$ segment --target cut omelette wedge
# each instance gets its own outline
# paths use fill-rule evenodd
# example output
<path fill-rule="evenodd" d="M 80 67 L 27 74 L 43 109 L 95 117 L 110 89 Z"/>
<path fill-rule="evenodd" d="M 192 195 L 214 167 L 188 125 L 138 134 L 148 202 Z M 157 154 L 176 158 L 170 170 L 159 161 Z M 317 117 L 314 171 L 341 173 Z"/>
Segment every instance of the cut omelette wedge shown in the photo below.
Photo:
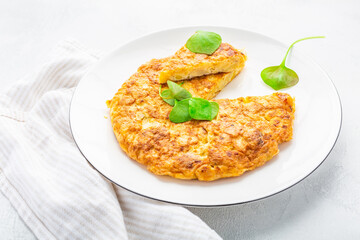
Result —
<path fill-rule="evenodd" d="M 220 91 L 238 75 L 241 70 L 242 70 L 243 66 L 240 68 L 236 69 L 232 72 L 226 73 L 220 73 L 208 75 L 203 76 L 194 78 L 183 82 L 182 86 L 190 92 L 194 97 L 198 97 L 203 98 L 209 100 L 213 99 Z"/>
<path fill-rule="evenodd" d="M 211 55 L 193 53 L 184 46 L 174 54 L 174 56 L 167 58 L 166 62 L 163 66 L 159 73 L 159 83 L 165 83 L 169 80 L 175 81 L 179 81 L 205 75 L 220 73 L 227 73 L 235 71 L 243 66 L 246 60 L 246 55 L 229 44 L 227 43 L 222 43 L 218 49 Z"/>
<path fill-rule="evenodd" d="M 227 72 L 207 75 L 196 77 L 182 82 L 182 86 L 190 92 L 194 97 L 198 97 L 203 98 L 209 100 L 213 98 L 230 82 L 241 72 L 245 65 L 245 61 L 241 61 L 231 72 Z M 138 72 L 143 73 L 148 76 L 149 80 L 155 84 L 159 84 L 159 76 L 162 71 L 167 67 L 169 59 L 173 57 L 167 57 L 169 58 L 157 59 L 153 59 L 139 67 Z"/>

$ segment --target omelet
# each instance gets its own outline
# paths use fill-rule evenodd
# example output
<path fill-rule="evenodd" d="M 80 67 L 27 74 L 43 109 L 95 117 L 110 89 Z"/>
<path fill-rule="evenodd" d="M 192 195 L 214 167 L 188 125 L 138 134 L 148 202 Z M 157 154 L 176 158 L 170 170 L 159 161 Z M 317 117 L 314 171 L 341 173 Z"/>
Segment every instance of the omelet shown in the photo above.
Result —
<path fill-rule="evenodd" d="M 159 89 L 160 85 L 159 76 L 168 58 L 163 59 L 154 59 L 143 65 L 125 82 L 112 99 L 107 102 L 110 112 L 112 126 L 116 137 L 121 147 L 129 157 L 146 166 L 148 170 L 157 175 L 166 175 L 181 179 L 197 179 L 201 181 L 211 181 L 222 178 L 237 176 L 261 166 L 274 157 L 279 152 L 278 145 L 291 139 L 293 126 L 295 107 L 294 98 L 285 93 L 276 93 L 266 96 L 231 99 L 214 99 L 219 105 L 219 114 L 211 121 L 203 121 L 193 120 L 182 123 L 174 123 L 168 120 L 172 107 L 163 101 L 159 95 Z M 218 73 L 194 78 L 185 82 L 182 86 L 190 91 L 194 96 L 211 99 L 242 69 L 243 65 L 230 73 Z"/>
<path fill-rule="evenodd" d="M 218 73 L 222 73 L 236 72 L 239 67 L 244 65 L 246 59 L 246 55 L 229 44 L 227 43 L 222 43 L 216 51 L 212 55 L 192 53 L 192 52 L 184 46 L 179 50 L 171 57 L 166 60 L 163 65 L 159 75 L 159 79 L 160 83 L 165 83 L 169 80 L 176 81 L 180 81 L 185 79 L 189 79 L 200 76 Z"/>

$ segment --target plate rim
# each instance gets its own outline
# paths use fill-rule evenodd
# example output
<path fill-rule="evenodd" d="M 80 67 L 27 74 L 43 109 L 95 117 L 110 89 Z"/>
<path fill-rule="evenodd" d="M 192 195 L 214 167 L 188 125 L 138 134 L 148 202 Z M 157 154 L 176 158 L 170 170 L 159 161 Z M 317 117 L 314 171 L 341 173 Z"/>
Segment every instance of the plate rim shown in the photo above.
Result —
<path fill-rule="evenodd" d="M 343 119 L 343 109 L 341 100 L 340 95 L 332 79 L 326 71 L 315 61 L 311 57 L 305 53 L 299 54 L 305 56 L 308 60 L 327 77 L 335 91 L 339 103 L 340 117 L 339 128 L 335 139 L 331 147 L 326 155 L 313 170 L 299 180 L 285 188 L 281 190 L 259 198 L 253 199 L 246 201 L 232 203 L 220 204 L 202 204 L 204 205 L 196 204 L 191 204 L 172 201 L 165 200 L 152 197 L 136 192 L 121 185 L 115 182 L 104 174 L 93 165 L 85 155 L 82 151 L 77 142 L 73 133 L 72 125 L 71 120 L 71 112 L 74 97 L 82 80 L 96 67 L 97 63 L 91 66 L 84 75 L 79 81 L 71 97 L 69 108 L 69 124 L 71 135 L 74 141 L 76 146 L 81 154 L 86 160 L 90 166 L 94 169 L 102 176 L 111 183 L 139 196 L 150 199 L 152 200 L 170 204 L 188 207 L 205 208 L 212 208 L 234 206 L 248 203 L 255 202 L 271 197 L 289 189 L 301 182 L 317 170 L 324 162 L 328 157 L 334 148 L 339 138 L 342 127 Z M 242 28 L 231 27 L 218 25 L 190 25 L 186 26 L 167 28 L 160 30 L 151 32 L 132 39 L 119 45 L 109 52 L 100 58 L 99 61 L 106 59 L 113 55 L 118 49 L 132 42 L 148 36 L 157 34 L 168 31 L 192 28 L 221 28 L 231 30 L 238 30 L 247 32 L 261 36 L 272 40 L 282 44 L 282 45 L 287 46 L 284 42 L 270 36 L 254 31 Z"/>

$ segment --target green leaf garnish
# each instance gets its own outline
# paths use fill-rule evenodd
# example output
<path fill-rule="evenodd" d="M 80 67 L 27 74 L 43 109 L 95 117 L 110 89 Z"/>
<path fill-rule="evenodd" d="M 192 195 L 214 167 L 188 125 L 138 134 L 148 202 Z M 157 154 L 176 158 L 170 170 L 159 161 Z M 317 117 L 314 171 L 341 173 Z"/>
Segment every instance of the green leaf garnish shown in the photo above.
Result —
<path fill-rule="evenodd" d="M 293 86 L 297 84 L 299 80 L 298 76 L 295 71 L 284 66 L 274 66 L 264 69 L 261 73 L 261 77 L 265 83 L 271 87 L 275 90 L 279 90 L 285 88 Z"/>
<path fill-rule="evenodd" d="M 189 111 L 190 115 L 193 119 L 200 120 L 212 120 L 212 109 L 211 105 L 209 101 L 201 98 L 191 98 L 189 102 Z"/>
<path fill-rule="evenodd" d="M 189 103 L 190 99 L 186 99 L 179 101 L 175 101 L 175 105 L 171 112 L 170 111 L 169 120 L 175 123 L 180 123 L 184 122 L 189 121 L 192 119 L 189 113 Z"/>
<path fill-rule="evenodd" d="M 210 120 L 214 119 L 217 115 L 219 110 L 219 105 L 215 102 L 210 102 L 204 99 L 192 97 L 191 93 L 179 85 L 171 81 L 167 81 L 169 89 L 161 91 L 161 84 L 159 88 L 159 93 L 163 100 L 169 104 L 174 107 L 170 113 L 169 117 L 170 121 L 176 123 L 180 123 L 192 120 L 192 119 L 201 120 Z"/>
<path fill-rule="evenodd" d="M 216 102 L 210 102 L 211 106 L 211 120 L 214 119 L 217 115 L 219 111 L 219 104 Z"/>
<path fill-rule="evenodd" d="M 163 99 L 165 102 L 172 106 L 176 105 L 175 104 L 175 99 Z"/>
<path fill-rule="evenodd" d="M 295 71 L 291 69 L 286 67 L 285 64 L 288 54 L 290 50 L 294 45 L 295 44 L 301 41 L 309 39 L 322 38 L 326 38 L 323 36 L 316 36 L 314 37 L 309 37 L 300 39 L 291 44 L 287 51 L 285 56 L 282 62 L 279 66 L 273 66 L 263 69 L 261 73 L 261 77 L 265 83 L 271 87 L 275 90 L 279 90 L 285 88 L 287 88 L 293 86 L 297 84 L 299 80 L 299 78 Z"/>
<path fill-rule="evenodd" d="M 167 89 L 163 91 L 160 93 L 160 96 L 164 99 L 169 99 L 174 98 L 171 91 L 169 90 L 171 89 Z"/>
<path fill-rule="evenodd" d="M 191 52 L 198 53 L 206 54 L 210 55 L 214 53 L 219 47 L 222 41 L 221 36 L 218 34 L 213 32 L 201 31 L 199 30 L 189 38 L 186 44 L 186 46 Z"/>
<path fill-rule="evenodd" d="M 175 100 L 173 96 L 171 91 L 168 89 L 167 89 L 163 91 L 161 91 L 161 86 L 160 84 L 159 90 L 159 94 L 162 99 L 167 103 L 172 106 L 176 105 L 175 104 Z"/>
<path fill-rule="evenodd" d="M 174 82 L 170 81 L 167 81 L 168 86 L 174 98 L 180 101 L 185 99 L 193 97 L 192 96 L 190 92 L 189 92 L 185 89 L 179 85 Z"/>

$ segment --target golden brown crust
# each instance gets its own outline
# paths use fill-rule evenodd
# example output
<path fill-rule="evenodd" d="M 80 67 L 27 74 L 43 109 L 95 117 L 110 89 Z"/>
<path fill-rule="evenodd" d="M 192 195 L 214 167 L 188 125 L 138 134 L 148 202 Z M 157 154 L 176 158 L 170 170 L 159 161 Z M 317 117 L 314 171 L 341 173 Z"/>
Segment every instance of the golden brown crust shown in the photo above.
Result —
<path fill-rule="evenodd" d="M 122 149 L 133 159 L 147 166 L 150 171 L 159 175 L 166 175 L 183 179 L 198 179 L 204 181 L 212 181 L 220 178 L 238 176 L 265 163 L 278 153 L 278 144 L 292 139 L 292 127 L 295 109 L 294 100 L 291 96 L 285 93 L 275 93 L 269 96 L 214 100 L 220 105 L 219 113 L 213 121 L 198 121 L 194 120 L 179 124 L 169 121 L 168 117 L 172 107 L 163 101 L 159 95 L 158 75 L 168 58 L 158 60 L 154 59 L 139 68 L 138 72 L 133 75 L 127 80 L 109 103 L 111 120 L 115 135 Z M 226 74 L 218 74 L 205 76 L 189 81 L 183 85 L 196 96 L 211 99 L 215 94 L 220 85 L 212 84 L 211 77 L 222 81 Z M 209 83 L 209 91 L 203 91 L 200 85 Z"/>
<path fill-rule="evenodd" d="M 200 76 L 218 73 L 227 72 L 227 73 L 236 71 L 241 65 L 243 66 L 246 60 L 246 55 L 229 44 L 227 43 L 222 43 L 218 49 L 211 55 L 203 54 L 198 54 L 194 53 L 189 50 L 184 46 L 179 50 L 173 56 L 169 58 L 164 62 L 161 71 L 160 69 L 159 79 L 160 83 L 165 83 L 169 80 L 176 81 L 180 81 L 185 79 L 189 79 Z"/>

